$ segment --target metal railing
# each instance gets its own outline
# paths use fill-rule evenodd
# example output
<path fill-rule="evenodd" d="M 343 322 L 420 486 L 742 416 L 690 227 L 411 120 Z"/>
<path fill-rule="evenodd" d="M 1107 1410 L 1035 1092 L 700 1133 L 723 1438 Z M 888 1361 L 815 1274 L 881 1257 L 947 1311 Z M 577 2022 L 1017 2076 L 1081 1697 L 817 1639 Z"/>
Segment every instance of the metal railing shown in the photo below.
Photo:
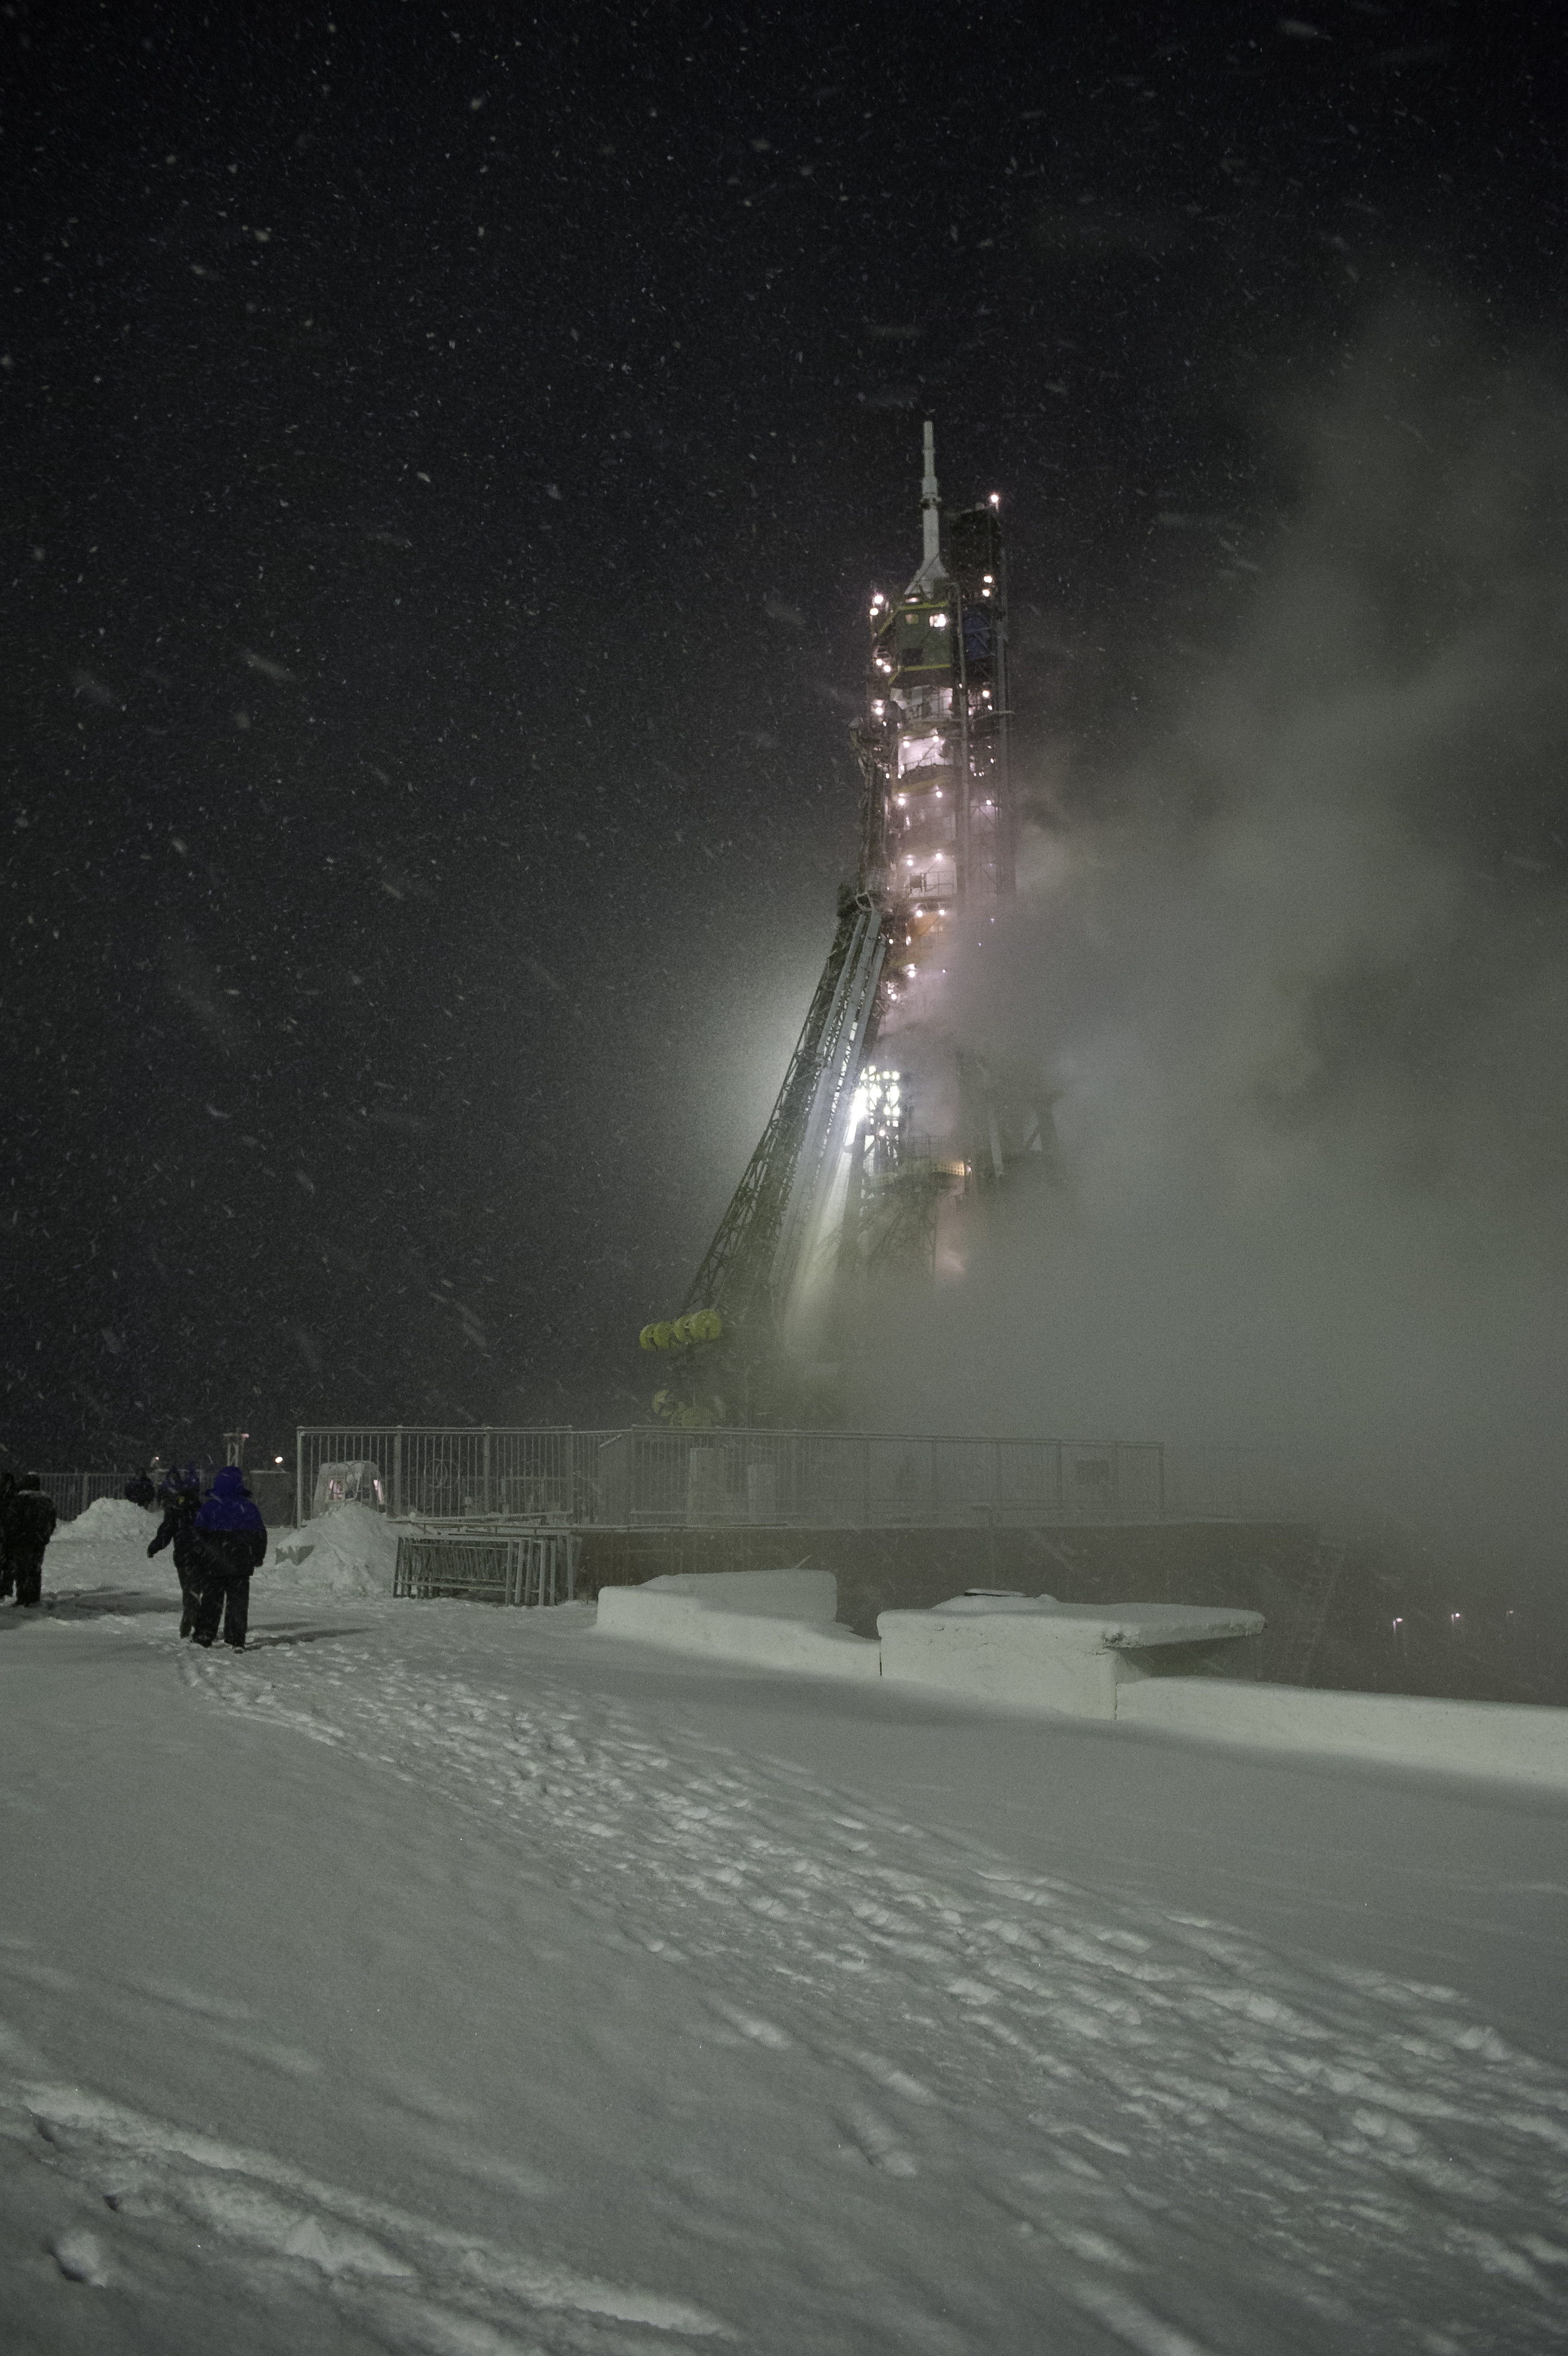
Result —
<path fill-rule="evenodd" d="M 347 1429 L 300 1428 L 296 1462 L 299 1517 L 351 1495 L 397 1516 L 446 1522 L 531 1520 L 568 1526 L 647 1526 L 752 1523 L 820 1526 L 980 1526 L 1168 1517 L 1171 1511 L 1162 1444 L 798 1431 L 404 1427 Z"/>
<path fill-rule="evenodd" d="M 299 1522 L 349 1495 L 382 1508 L 397 1518 L 458 1519 L 496 1516 L 590 1522 L 599 1519 L 594 1491 L 598 1447 L 609 1433 L 560 1428 L 398 1427 L 349 1430 L 300 1428 L 296 1455 L 296 1515 Z"/>
<path fill-rule="evenodd" d="M 571 1601 L 575 1593 L 578 1541 L 568 1532 L 539 1533 L 473 1538 L 446 1536 L 400 1537 L 392 1584 L 394 1597 L 484 1599 L 516 1607 L 539 1607 Z"/>
<path fill-rule="evenodd" d="M 817 1432 L 409 1426 L 300 1430 L 295 1477 L 297 1521 L 351 1498 L 402 1519 L 539 1521 L 571 1526 L 766 1522 L 858 1526 L 972 1522 L 1002 1526 L 1100 1519 L 1309 1518 L 1313 1509 L 1307 1483 L 1282 1460 L 1253 1450 L 1168 1448 L 1164 1444 Z M 40 1475 L 62 1523 L 74 1519 L 99 1497 L 122 1495 L 126 1473 L 72 1471 Z"/>
<path fill-rule="evenodd" d="M 43 1489 L 55 1504 L 58 1518 L 62 1522 L 73 1520 L 101 1497 L 120 1497 L 130 1474 L 125 1472 L 104 1473 L 71 1471 L 39 1474 Z"/>
<path fill-rule="evenodd" d="M 1042 1440 L 777 1431 L 691 1432 L 628 1430 L 601 1444 L 599 1485 L 606 1520 L 628 1526 L 752 1523 L 833 1526 L 1005 1525 L 1161 1515 L 1164 1510 L 1163 1451 L 1157 1443 L 1092 1445 Z"/>

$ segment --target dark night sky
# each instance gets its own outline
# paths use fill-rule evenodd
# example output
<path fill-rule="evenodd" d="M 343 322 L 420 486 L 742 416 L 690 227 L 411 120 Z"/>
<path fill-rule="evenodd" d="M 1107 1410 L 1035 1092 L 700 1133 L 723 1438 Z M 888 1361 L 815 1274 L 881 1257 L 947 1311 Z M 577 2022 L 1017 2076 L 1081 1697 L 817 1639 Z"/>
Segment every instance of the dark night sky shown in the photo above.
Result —
<path fill-rule="evenodd" d="M 303 1419 L 619 1420 L 635 1411 L 637 1324 L 676 1302 L 761 1125 L 826 944 L 855 824 L 846 726 L 861 683 L 863 594 L 913 563 L 919 414 L 935 412 L 944 489 L 1008 498 L 1025 744 L 1064 744 L 1082 790 L 1178 626 L 1224 602 L 1211 536 L 1160 527 L 1161 514 L 1222 514 L 1243 553 L 1291 496 L 1260 419 L 1285 385 L 1332 367 L 1378 306 L 1415 287 L 1467 301 L 1499 351 L 1553 352 L 1561 331 L 1562 23 L 1557 12 L 1339 0 L 1297 20 L 1269 7 L 933 7 L 839 10 L 5 7 L 5 636 L 9 760 L 5 798 L 4 1444 L 64 1464 L 213 1442 L 239 1417 L 270 1454 Z"/>

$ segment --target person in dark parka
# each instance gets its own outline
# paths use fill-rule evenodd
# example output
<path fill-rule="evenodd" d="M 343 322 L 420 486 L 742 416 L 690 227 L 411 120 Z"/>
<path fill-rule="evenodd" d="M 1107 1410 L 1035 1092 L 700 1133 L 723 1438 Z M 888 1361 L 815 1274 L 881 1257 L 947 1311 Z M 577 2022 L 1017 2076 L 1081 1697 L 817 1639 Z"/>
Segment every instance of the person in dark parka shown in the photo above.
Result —
<path fill-rule="evenodd" d="M 6 1572 L 15 1584 L 16 1600 L 18 1606 L 37 1606 L 41 1599 L 43 1553 L 56 1527 L 57 1513 L 53 1503 L 43 1491 L 40 1475 L 30 1472 L 22 1478 L 6 1503 L 4 1532 Z"/>
<path fill-rule="evenodd" d="M 7 1528 L 11 1501 L 16 1493 L 17 1478 L 11 1471 L 0 1472 L 0 1599 L 9 1596 L 13 1591 L 15 1581 L 14 1568 L 9 1558 Z"/>
<path fill-rule="evenodd" d="M 264 1558 L 267 1537 L 263 1519 L 244 1484 L 240 1468 L 231 1464 L 217 1472 L 211 1492 L 197 1511 L 191 1531 L 199 1590 L 192 1633 L 195 1643 L 209 1648 L 217 1635 L 221 1614 L 224 1641 L 237 1650 L 245 1648 L 250 1577 Z"/>
<path fill-rule="evenodd" d="M 149 1559 L 170 1544 L 182 1597 L 182 1613 L 179 1633 L 182 1638 L 189 1637 L 194 1630 L 200 1590 L 199 1563 L 195 1549 L 195 1523 L 201 1501 L 198 1483 L 193 1478 L 167 1494 L 162 1522 L 146 1550 Z"/>
<path fill-rule="evenodd" d="M 6 1528 L 10 1502 L 17 1487 L 16 1474 L 7 1470 L 0 1472 L 0 1600 L 9 1595 L 14 1586 L 14 1574 L 9 1563 Z"/>
<path fill-rule="evenodd" d="M 148 1470 L 141 1466 L 126 1483 L 123 1493 L 125 1500 L 145 1509 L 155 1505 L 156 1493 Z"/>

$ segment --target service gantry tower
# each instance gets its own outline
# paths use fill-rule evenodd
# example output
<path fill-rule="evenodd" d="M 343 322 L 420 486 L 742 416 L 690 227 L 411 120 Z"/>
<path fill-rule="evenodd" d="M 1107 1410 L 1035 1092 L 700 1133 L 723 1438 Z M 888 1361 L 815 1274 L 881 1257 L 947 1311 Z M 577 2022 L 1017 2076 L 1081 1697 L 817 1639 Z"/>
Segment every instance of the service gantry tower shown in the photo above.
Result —
<path fill-rule="evenodd" d="M 980 506 L 944 513 L 935 473 L 933 424 L 924 423 L 921 564 L 900 598 L 872 597 L 868 709 L 853 732 L 862 778 L 860 841 L 856 875 L 841 888 L 836 937 L 769 1121 L 676 1319 L 643 1328 L 643 1348 L 670 1354 L 655 1411 L 688 1425 L 800 1414 L 801 1387 L 789 1377 L 788 1357 L 809 1357 L 835 1288 L 842 1292 L 866 1260 L 929 1247 L 940 1180 L 930 1145 L 913 1139 L 903 1076 L 873 1060 L 887 1010 L 930 986 L 957 926 L 990 923 L 1014 891 L 1015 834 L 1008 761 L 1006 575 L 997 494 Z M 969 1166 L 963 1150 L 950 1167 L 961 1183 Z"/>
<path fill-rule="evenodd" d="M 870 604 L 872 644 L 869 712 L 856 734 L 864 780 L 861 880 L 910 930 L 916 970 L 927 962 L 950 916 L 984 921 L 1014 892 L 1014 831 L 1009 777 L 1007 679 L 1007 587 L 998 497 L 944 518 L 934 467 L 933 426 L 923 426 L 923 562 L 900 600 L 877 594 Z"/>

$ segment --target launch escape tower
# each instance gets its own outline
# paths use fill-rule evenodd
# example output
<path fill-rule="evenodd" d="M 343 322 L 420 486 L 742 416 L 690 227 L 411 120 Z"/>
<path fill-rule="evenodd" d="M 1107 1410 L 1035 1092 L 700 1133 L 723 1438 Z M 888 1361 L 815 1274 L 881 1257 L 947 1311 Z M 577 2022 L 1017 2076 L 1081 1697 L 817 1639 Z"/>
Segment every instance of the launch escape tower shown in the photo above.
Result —
<path fill-rule="evenodd" d="M 643 1328 L 643 1349 L 665 1353 L 668 1373 L 655 1411 L 679 1424 L 763 1420 L 780 1409 L 800 1411 L 799 1368 L 828 1349 L 852 1311 L 858 1277 L 880 1264 L 931 1262 L 940 1192 L 1001 1179 L 1014 1152 L 1042 1152 L 1050 1108 L 1029 1086 L 1008 1093 L 977 1057 L 959 1059 L 965 1134 L 944 1159 L 913 1130 L 907 1077 L 875 1055 L 891 1008 L 917 1013 L 959 926 L 973 926 L 979 939 L 1014 890 L 1014 820 L 1008 766 L 1006 573 L 997 494 L 980 506 L 944 513 L 935 476 L 933 424 L 924 424 L 921 564 L 900 598 L 872 597 L 868 708 L 852 733 L 862 780 L 859 849 L 856 876 L 841 887 L 835 939 L 766 1127 L 676 1319 Z"/>

